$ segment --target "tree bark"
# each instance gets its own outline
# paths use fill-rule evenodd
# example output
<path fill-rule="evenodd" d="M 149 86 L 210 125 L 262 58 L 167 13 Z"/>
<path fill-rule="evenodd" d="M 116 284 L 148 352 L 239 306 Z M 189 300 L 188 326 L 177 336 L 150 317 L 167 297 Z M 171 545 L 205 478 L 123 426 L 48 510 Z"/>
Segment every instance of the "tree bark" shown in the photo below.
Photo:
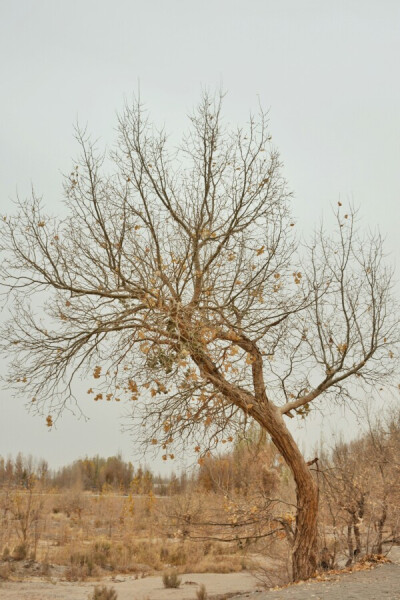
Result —
<path fill-rule="evenodd" d="M 347 539 L 349 555 L 349 558 L 346 564 L 348 567 L 353 561 L 354 555 L 353 534 L 353 523 L 352 521 L 348 524 L 347 529 Z"/>
<path fill-rule="evenodd" d="M 310 578 L 314 573 L 317 566 L 317 528 L 318 506 L 318 487 L 293 437 L 287 428 L 281 415 L 275 407 L 269 405 L 263 417 L 257 419 L 264 428 L 270 433 L 272 441 L 279 451 L 292 472 L 296 486 L 297 505 L 296 528 L 292 553 L 292 576 L 294 581 Z"/>
<path fill-rule="evenodd" d="M 387 517 L 387 508 L 386 497 L 383 502 L 381 516 L 377 524 L 378 534 L 377 538 L 377 542 L 373 551 L 377 554 L 383 554 L 383 528 L 385 524 Z"/>

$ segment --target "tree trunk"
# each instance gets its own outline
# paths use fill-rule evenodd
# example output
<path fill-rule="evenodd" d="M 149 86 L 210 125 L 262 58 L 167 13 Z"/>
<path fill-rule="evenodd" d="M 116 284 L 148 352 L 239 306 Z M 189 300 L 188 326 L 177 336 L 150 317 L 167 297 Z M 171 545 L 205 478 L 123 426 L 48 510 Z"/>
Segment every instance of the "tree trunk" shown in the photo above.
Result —
<path fill-rule="evenodd" d="M 296 529 L 292 559 L 293 580 L 306 579 L 313 575 L 317 566 L 317 528 L 318 506 L 318 488 L 306 464 L 305 466 L 305 473 L 298 473 L 294 475 L 296 482 L 297 504 Z"/>
<path fill-rule="evenodd" d="M 383 502 L 381 516 L 377 523 L 378 527 L 378 531 L 377 542 L 374 550 L 376 554 L 382 554 L 383 552 L 383 530 L 387 517 L 387 510 L 386 497 Z"/>
<path fill-rule="evenodd" d="M 295 441 L 286 426 L 280 413 L 270 404 L 262 418 L 258 419 L 260 423 L 269 433 L 274 444 L 291 470 L 296 484 L 297 505 L 296 526 L 292 556 L 292 576 L 294 581 L 311 577 L 315 572 L 317 565 L 317 527 L 318 505 L 318 487 Z"/>
<path fill-rule="evenodd" d="M 346 564 L 350 565 L 353 561 L 354 556 L 353 535 L 353 521 L 350 521 L 352 522 L 348 524 L 347 529 L 347 540 L 348 546 L 349 558 Z"/>

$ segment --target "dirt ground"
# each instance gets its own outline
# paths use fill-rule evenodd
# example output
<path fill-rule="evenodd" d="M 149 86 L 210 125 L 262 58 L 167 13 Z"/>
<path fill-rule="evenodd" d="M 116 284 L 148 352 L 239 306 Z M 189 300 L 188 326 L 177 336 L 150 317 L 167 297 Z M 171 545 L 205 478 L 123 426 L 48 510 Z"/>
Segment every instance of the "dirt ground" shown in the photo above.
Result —
<path fill-rule="evenodd" d="M 369 571 L 361 571 L 336 577 L 332 581 L 316 582 L 307 582 L 277 591 L 260 592 L 237 596 L 230 600 L 243 600 L 247 598 L 254 600 L 400 600 L 400 565 L 394 564 L 382 564 Z"/>
<path fill-rule="evenodd" d="M 257 581 L 248 573 L 215 574 L 207 573 L 203 574 L 186 574 L 181 576 L 182 582 L 181 587 L 177 589 L 164 589 L 161 576 L 148 577 L 136 580 L 132 577 L 117 576 L 115 580 L 101 581 L 102 585 L 112 585 L 117 592 L 119 600 L 194 600 L 196 596 L 196 591 L 201 584 L 205 585 L 209 596 L 215 596 L 230 593 L 247 593 L 257 588 Z M 0 600 L 87 600 L 94 587 L 95 582 L 72 583 L 64 582 L 53 583 L 41 581 L 33 581 L 20 583 L 5 582 L 0 588 Z"/>
<path fill-rule="evenodd" d="M 315 581 L 305 582 L 289 586 L 288 588 L 275 591 L 267 591 L 251 593 L 234 597 L 230 600 L 244 600 L 248 598 L 252 600 L 400 600 L 400 546 L 394 546 L 387 555 L 393 563 L 379 564 L 370 569 L 332 577 L 330 581 Z"/>

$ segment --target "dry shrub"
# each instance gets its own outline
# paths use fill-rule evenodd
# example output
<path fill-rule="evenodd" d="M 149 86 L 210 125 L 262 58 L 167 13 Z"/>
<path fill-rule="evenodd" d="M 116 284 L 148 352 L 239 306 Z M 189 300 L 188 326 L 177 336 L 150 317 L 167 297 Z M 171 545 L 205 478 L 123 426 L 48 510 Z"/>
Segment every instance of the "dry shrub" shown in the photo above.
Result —
<path fill-rule="evenodd" d="M 153 541 L 151 540 L 142 541 L 133 543 L 131 547 L 132 551 L 134 557 L 136 562 L 143 565 L 151 568 L 155 570 L 158 570 L 162 568 L 163 564 L 160 558 L 160 545 L 163 543 L 158 540 Z"/>
<path fill-rule="evenodd" d="M 76 580 L 101 573 L 101 570 L 114 571 L 122 573 L 148 573 L 152 571 L 160 570 L 163 566 L 163 561 L 160 560 L 160 550 L 161 542 L 157 540 L 153 542 L 151 540 L 136 542 L 126 540 L 116 542 L 100 537 L 93 540 L 89 543 L 82 543 L 80 547 L 76 544 L 72 544 L 60 549 L 52 562 L 63 564 L 70 563 L 69 576 Z"/>
<path fill-rule="evenodd" d="M 87 577 L 87 571 L 85 567 L 81 567 L 77 565 L 72 565 L 65 570 L 64 576 L 66 581 L 71 582 L 84 581 Z"/>
<path fill-rule="evenodd" d="M 27 557 L 28 551 L 28 546 L 27 544 L 23 542 L 14 547 L 12 555 L 12 558 L 17 561 L 19 561 L 23 560 Z"/>
<path fill-rule="evenodd" d="M 53 508 L 53 511 L 59 512 L 61 511 L 65 513 L 68 517 L 72 516 L 77 518 L 80 520 L 85 509 L 86 505 L 86 500 L 81 488 L 76 485 L 71 489 L 63 492 L 60 499 L 60 503 Z"/>
<path fill-rule="evenodd" d="M 51 566 L 47 559 L 45 559 L 42 563 L 40 567 L 40 572 L 41 576 L 46 577 L 48 577 L 50 574 L 51 570 Z"/>
<path fill-rule="evenodd" d="M 188 557 L 184 547 L 180 544 L 172 545 L 171 549 L 168 553 L 168 562 L 173 566 L 182 566 L 188 564 Z"/>
<path fill-rule="evenodd" d="M 10 578 L 12 571 L 9 563 L 6 564 L 0 566 L 0 581 L 6 581 Z"/>
<path fill-rule="evenodd" d="M 165 588 L 177 588 L 180 586 L 181 582 L 181 578 L 179 578 L 177 572 L 175 571 L 171 571 L 169 572 L 165 572 L 162 577 L 163 584 Z"/>
<path fill-rule="evenodd" d="M 202 583 L 200 587 L 196 592 L 196 599 L 199 600 L 208 600 L 208 596 L 205 585 L 203 584 Z"/>
<path fill-rule="evenodd" d="M 94 564 L 92 555 L 90 553 L 82 552 L 76 552 L 70 555 L 70 566 L 65 572 L 65 577 L 67 581 L 83 581 L 88 577 L 94 575 L 97 571 Z"/>
<path fill-rule="evenodd" d="M 95 586 L 93 593 L 89 598 L 89 600 L 117 600 L 117 593 L 114 588 L 108 588 L 105 586 Z"/>
<path fill-rule="evenodd" d="M 249 570 L 264 587 L 268 588 L 285 585 L 292 581 L 291 562 L 291 554 L 290 547 L 277 541 L 261 556 L 254 558 Z"/>
<path fill-rule="evenodd" d="M 227 555 L 217 556 L 206 556 L 197 563 L 186 565 L 186 570 L 195 573 L 220 573 L 225 574 L 235 572 L 239 572 L 246 569 L 245 563 L 242 556 L 234 555 Z"/>
<path fill-rule="evenodd" d="M 104 568 L 111 565 L 110 564 L 112 545 L 110 541 L 103 538 L 99 538 L 101 539 L 96 540 L 92 546 L 91 558 L 94 563 Z"/>

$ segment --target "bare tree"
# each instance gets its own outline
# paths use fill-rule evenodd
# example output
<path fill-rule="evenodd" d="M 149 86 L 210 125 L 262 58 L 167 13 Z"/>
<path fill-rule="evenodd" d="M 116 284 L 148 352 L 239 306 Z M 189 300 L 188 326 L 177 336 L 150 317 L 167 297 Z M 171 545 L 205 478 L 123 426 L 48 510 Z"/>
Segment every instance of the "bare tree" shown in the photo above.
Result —
<path fill-rule="evenodd" d="M 312 402 L 351 401 L 357 386 L 390 383 L 394 369 L 397 320 L 391 294 L 391 273 L 382 262 L 382 238 L 371 234 L 362 240 L 356 232 L 354 212 L 337 209 L 337 232 L 328 238 L 321 230 L 307 249 L 297 250 L 290 213 L 290 197 L 283 177 L 278 153 L 271 144 L 265 114 L 250 119 L 245 128 L 232 130 L 223 125 L 220 96 L 214 99 L 205 94 L 190 120 L 190 130 L 177 150 L 171 150 L 166 133 L 152 126 L 140 101 L 126 107 L 118 122 L 119 140 L 109 163 L 83 131 L 76 131 L 82 154 L 65 181 L 65 218 L 47 216 L 38 197 L 20 203 L 17 215 L 3 218 L 2 247 L 2 280 L 9 288 L 13 316 L 3 330 L 2 351 L 13 356 L 8 383 L 31 395 L 33 405 L 47 412 L 48 426 L 68 400 L 74 399 L 73 377 L 93 373 L 96 386 L 88 389 L 96 401 L 130 399 L 135 403 L 133 420 L 140 438 L 164 449 L 164 460 L 174 458 L 173 448 L 189 441 L 202 458 L 210 447 L 233 438 L 234 428 L 255 420 L 265 429 L 291 469 L 296 484 L 298 505 L 293 552 L 293 579 L 308 577 L 315 570 L 318 490 L 311 473 L 283 417 L 306 416 Z M 44 314 L 37 308 L 43 302 Z"/>
<path fill-rule="evenodd" d="M 397 457 L 399 453 L 398 445 L 399 433 L 399 412 L 391 407 L 372 417 L 367 410 L 366 417 L 368 428 L 359 438 L 348 443 L 341 441 L 336 443 L 329 454 L 322 453 L 319 472 L 320 480 L 320 525 L 326 528 L 323 534 L 327 544 L 333 545 L 333 557 L 346 547 L 347 565 L 369 554 L 381 554 L 389 549 L 388 544 L 395 542 L 398 537 L 399 505 L 398 497 L 399 491 Z"/>

